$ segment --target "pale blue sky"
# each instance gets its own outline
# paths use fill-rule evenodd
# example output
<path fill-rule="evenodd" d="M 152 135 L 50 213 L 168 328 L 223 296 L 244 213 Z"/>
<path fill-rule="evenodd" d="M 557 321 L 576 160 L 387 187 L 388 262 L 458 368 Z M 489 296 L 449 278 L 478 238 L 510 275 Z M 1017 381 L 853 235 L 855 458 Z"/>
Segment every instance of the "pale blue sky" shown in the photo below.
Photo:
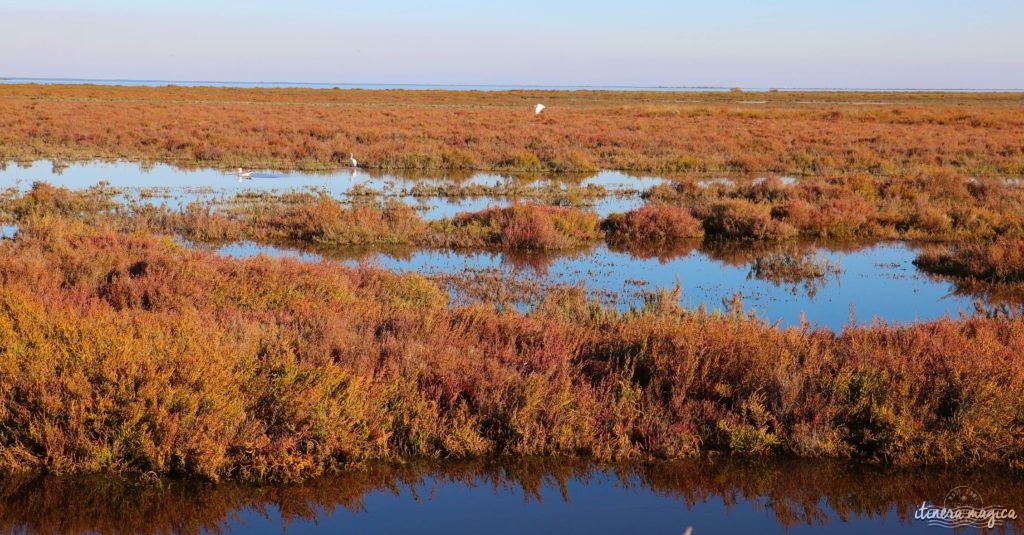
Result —
<path fill-rule="evenodd" d="M 754 1 L 583 0 L 384 0 L 360 1 L 181 0 L 161 3 L 121 0 L 0 0 L 0 76 L 177 80 L 550 85 L 656 85 L 774 87 L 1024 88 L 1024 0 L 967 0 Z"/>

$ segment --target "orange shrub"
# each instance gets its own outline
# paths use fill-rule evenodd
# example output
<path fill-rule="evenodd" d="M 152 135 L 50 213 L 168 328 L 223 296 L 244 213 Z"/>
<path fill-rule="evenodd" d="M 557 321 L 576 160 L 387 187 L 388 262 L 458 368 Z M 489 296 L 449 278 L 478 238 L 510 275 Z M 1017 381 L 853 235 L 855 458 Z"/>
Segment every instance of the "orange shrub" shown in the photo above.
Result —
<path fill-rule="evenodd" d="M 705 208 L 698 210 L 698 216 L 702 219 L 705 232 L 709 235 L 727 238 L 752 239 L 779 239 L 793 237 L 796 233 L 795 229 L 783 222 L 773 218 L 770 205 L 758 204 L 743 200 L 736 199 L 716 202 Z"/>
<path fill-rule="evenodd" d="M 820 219 L 817 223 L 821 235 L 832 238 L 845 239 L 856 237 L 870 237 L 878 233 L 872 228 L 876 226 L 877 216 L 877 207 L 863 198 L 855 195 L 846 194 L 840 197 L 825 202 L 820 209 L 819 214 Z"/>
<path fill-rule="evenodd" d="M 575 209 L 531 204 L 518 204 L 504 208 L 494 208 L 474 213 L 464 213 L 457 215 L 451 223 L 464 237 L 454 237 L 459 245 L 466 246 L 476 239 L 482 244 L 492 244 L 511 249 L 550 250 L 577 247 L 600 238 L 599 222 L 596 215 Z"/>
<path fill-rule="evenodd" d="M 622 243 L 627 241 L 653 243 L 669 242 L 687 238 L 701 238 L 705 234 L 701 222 L 692 216 L 687 208 L 659 203 L 655 204 L 647 204 L 637 209 L 621 214 L 612 214 L 602 223 L 602 227 L 607 233 L 610 241 Z"/>
<path fill-rule="evenodd" d="M 958 244 L 955 248 L 935 249 L 927 250 L 918 256 L 914 263 L 921 268 L 939 274 L 996 282 L 1024 282 L 1024 238 L 1001 236 L 990 242 L 967 242 Z"/>

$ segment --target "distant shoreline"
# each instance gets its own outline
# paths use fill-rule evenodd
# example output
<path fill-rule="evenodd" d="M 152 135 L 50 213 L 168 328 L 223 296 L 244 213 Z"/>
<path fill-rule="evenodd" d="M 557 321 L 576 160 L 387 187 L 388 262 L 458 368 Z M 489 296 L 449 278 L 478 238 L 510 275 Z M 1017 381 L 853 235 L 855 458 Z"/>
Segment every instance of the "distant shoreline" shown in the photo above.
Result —
<path fill-rule="evenodd" d="M 532 84 L 416 84 L 301 82 L 267 81 L 255 82 L 237 81 L 120 79 L 5 77 L 0 77 L 0 84 L 91 85 L 142 87 L 167 87 L 171 86 L 188 87 L 265 88 L 350 89 L 377 90 L 445 90 L 480 91 L 515 91 L 520 90 L 571 91 L 702 92 L 728 92 L 738 89 L 744 92 L 760 93 L 773 91 L 792 92 L 871 92 L 884 93 L 888 92 L 969 93 L 1013 93 L 1024 92 L 1024 88 L 843 88 L 817 87 L 777 87 L 767 88 L 757 87 L 695 86 L 643 86 L 621 85 L 554 85 Z"/>

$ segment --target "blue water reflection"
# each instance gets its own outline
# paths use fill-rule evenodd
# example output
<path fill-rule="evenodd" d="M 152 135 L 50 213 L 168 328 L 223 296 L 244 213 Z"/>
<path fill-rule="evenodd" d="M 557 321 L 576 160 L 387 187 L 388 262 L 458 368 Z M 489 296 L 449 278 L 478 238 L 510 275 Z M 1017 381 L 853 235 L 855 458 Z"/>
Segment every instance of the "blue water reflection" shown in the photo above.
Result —
<path fill-rule="evenodd" d="M 136 200 L 177 209 L 191 202 L 229 198 L 237 194 L 257 192 L 280 193 L 295 191 L 318 191 L 342 199 L 369 191 L 418 207 L 423 218 L 430 220 L 452 217 L 460 212 L 507 206 L 512 201 L 505 197 L 495 198 L 480 196 L 413 196 L 412 191 L 417 185 L 436 187 L 456 185 L 463 187 L 480 186 L 490 188 L 519 185 L 535 191 L 557 188 L 600 186 L 608 192 L 607 196 L 594 199 L 593 205 L 587 207 L 602 217 L 614 212 L 628 211 L 644 204 L 640 193 L 666 180 L 658 177 L 632 176 L 617 172 L 601 172 L 589 177 L 562 177 L 558 179 L 506 176 L 489 173 L 480 173 L 454 179 L 443 176 L 419 178 L 388 174 L 371 173 L 361 169 L 341 168 L 329 172 L 311 173 L 255 170 L 249 179 L 239 179 L 237 171 L 205 168 L 181 168 L 164 164 L 145 166 L 127 162 L 94 162 L 63 164 L 45 161 L 24 165 L 9 164 L 0 169 L 0 187 L 16 187 L 26 191 L 35 180 L 71 189 L 84 189 L 103 183 L 126 193 L 119 200 Z"/>
<path fill-rule="evenodd" d="M 824 276 L 810 293 L 804 285 L 761 279 L 752 274 L 747 258 L 715 253 L 714 249 L 696 248 L 672 258 L 646 258 L 621 251 L 614 251 L 603 245 L 587 251 L 530 262 L 501 252 L 426 250 L 397 253 L 370 253 L 359 258 L 342 260 L 345 264 L 354 266 L 364 262 L 394 271 L 430 274 L 462 274 L 490 270 L 547 284 L 584 284 L 588 290 L 617 294 L 620 307 L 638 306 L 641 301 L 640 291 L 674 287 L 677 281 L 682 289 L 681 303 L 688 308 L 706 307 L 710 310 L 724 310 L 726 302 L 737 292 L 742 296 L 745 306 L 771 322 L 780 321 L 784 325 L 799 325 L 802 317 L 815 324 L 838 330 L 850 322 L 851 316 L 858 324 L 876 319 L 905 323 L 975 312 L 974 297 L 956 293 L 953 283 L 920 273 L 912 263 L 918 251 L 915 246 L 903 243 L 883 243 L 844 250 L 816 247 L 814 252 L 841 268 L 840 274 Z M 260 255 L 296 257 L 306 261 L 321 261 L 324 257 L 314 253 L 249 243 L 239 243 L 218 248 L 220 254 L 240 259 Z"/>

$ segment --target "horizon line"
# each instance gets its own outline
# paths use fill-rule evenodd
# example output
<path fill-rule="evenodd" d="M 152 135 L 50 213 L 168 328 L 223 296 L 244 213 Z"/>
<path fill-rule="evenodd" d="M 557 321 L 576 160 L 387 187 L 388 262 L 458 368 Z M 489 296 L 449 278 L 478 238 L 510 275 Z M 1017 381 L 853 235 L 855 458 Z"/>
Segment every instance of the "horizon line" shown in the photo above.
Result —
<path fill-rule="evenodd" d="M 730 85 L 644 85 L 618 84 L 540 84 L 518 83 L 427 83 L 405 82 L 397 83 L 375 82 L 308 82 L 282 81 L 204 80 L 190 80 L 111 78 L 43 77 L 0 76 L 0 82 L 9 83 L 13 81 L 42 82 L 95 82 L 115 85 L 119 82 L 174 85 L 178 84 L 259 85 L 328 86 L 353 89 L 374 87 L 443 88 L 480 88 L 543 89 L 559 90 L 574 89 L 615 90 L 613 89 L 652 90 L 717 90 L 726 91 L 737 89 L 748 91 L 762 92 L 775 90 L 782 91 L 861 91 L 882 92 L 886 91 L 905 92 L 1024 92 L 1024 88 L 945 87 L 816 87 L 784 86 L 750 87 Z"/>

